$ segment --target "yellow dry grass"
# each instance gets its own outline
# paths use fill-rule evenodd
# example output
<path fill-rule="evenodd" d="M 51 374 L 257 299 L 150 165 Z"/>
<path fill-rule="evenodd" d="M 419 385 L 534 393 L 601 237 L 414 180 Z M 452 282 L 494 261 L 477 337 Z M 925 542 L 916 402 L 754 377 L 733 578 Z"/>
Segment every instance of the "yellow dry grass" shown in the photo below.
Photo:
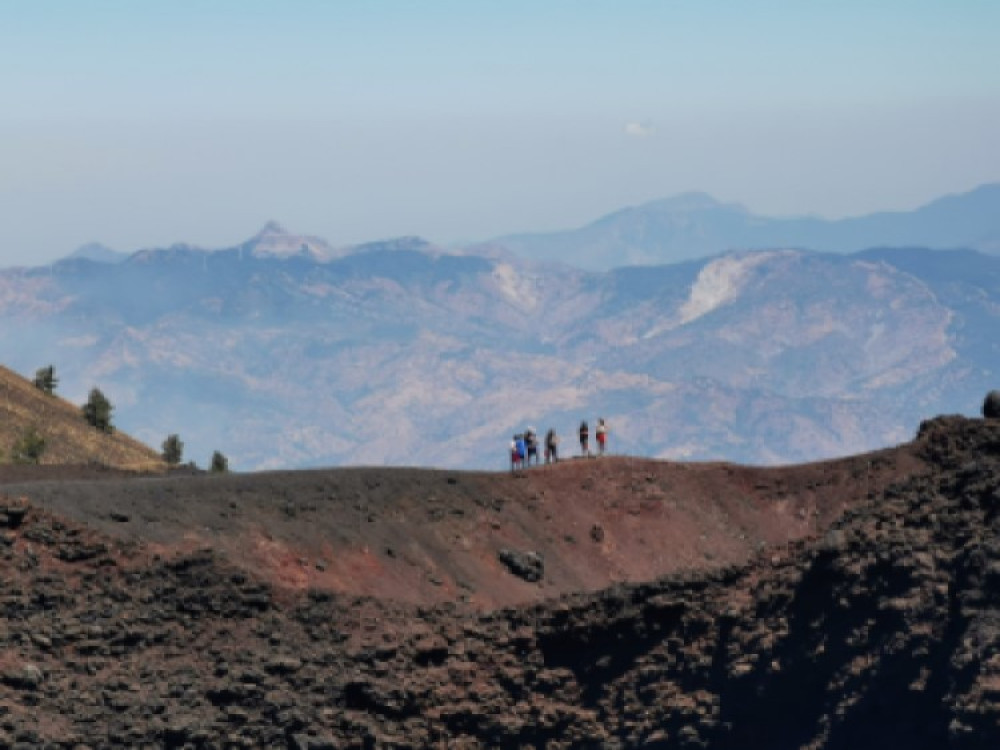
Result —
<path fill-rule="evenodd" d="M 149 447 L 117 430 L 109 434 L 91 427 L 83 418 L 80 406 L 71 403 L 55 395 L 49 395 L 36 388 L 31 381 L 0 365 L 0 462 L 10 462 L 12 448 L 28 429 L 34 428 L 46 440 L 46 447 L 41 459 L 41 464 L 95 464 L 136 471 L 163 471 L 166 467 L 160 455 Z"/>

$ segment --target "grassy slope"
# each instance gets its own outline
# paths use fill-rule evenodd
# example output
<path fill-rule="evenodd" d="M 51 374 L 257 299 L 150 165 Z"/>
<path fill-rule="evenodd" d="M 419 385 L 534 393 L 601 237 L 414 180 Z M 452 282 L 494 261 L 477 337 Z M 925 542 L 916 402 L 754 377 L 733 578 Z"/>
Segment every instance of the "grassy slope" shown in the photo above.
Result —
<path fill-rule="evenodd" d="M 103 433 L 89 426 L 82 417 L 80 407 L 57 396 L 50 396 L 35 388 L 32 382 L 0 365 L 0 461 L 9 463 L 12 446 L 30 427 L 34 427 L 46 440 L 46 450 L 40 461 L 44 464 L 82 464 L 93 463 L 136 470 L 158 470 L 164 467 L 161 456 L 147 446 L 118 431 L 111 434 Z"/>

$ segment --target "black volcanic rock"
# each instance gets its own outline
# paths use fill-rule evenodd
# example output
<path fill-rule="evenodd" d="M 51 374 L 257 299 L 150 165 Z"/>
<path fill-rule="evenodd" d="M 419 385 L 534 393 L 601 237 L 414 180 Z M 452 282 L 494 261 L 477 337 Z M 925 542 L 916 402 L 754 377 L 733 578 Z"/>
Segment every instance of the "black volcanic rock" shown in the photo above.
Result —
<path fill-rule="evenodd" d="M 983 417 L 989 419 L 1000 419 L 1000 391 L 995 390 L 988 393 L 983 402 L 982 411 Z"/>
<path fill-rule="evenodd" d="M 994 748 L 1000 738 L 1000 422 L 947 416 L 923 423 L 916 445 L 931 469 L 873 492 L 822 538 L 765 550 L 751 565 L 706 570 L 567 596 L 531 606 L 477 614 L 447 606 L 415 608 L 318 592 L 276 596 L 204 549 L 166 561 L 111 542 L 103 555 L 60 562 L 60 550 L 102 542 L 88 530 L 29 507 L 11 545 L 0 549 L 0 646 L 4 692 L 0 744 L 29 747 L 191 746 L 302 747 L 672 747 L 883 750 L 891 746 L 919 750 Z"/>
<path fill-rule="evenodd" d="M 498 558 L 512 574 L 528 582 L 538 582 L 544 577 L 544 562 L 541 556 L 536 552 L 526 552 L 510 549 L 501 549 L 498 553 Z"/>

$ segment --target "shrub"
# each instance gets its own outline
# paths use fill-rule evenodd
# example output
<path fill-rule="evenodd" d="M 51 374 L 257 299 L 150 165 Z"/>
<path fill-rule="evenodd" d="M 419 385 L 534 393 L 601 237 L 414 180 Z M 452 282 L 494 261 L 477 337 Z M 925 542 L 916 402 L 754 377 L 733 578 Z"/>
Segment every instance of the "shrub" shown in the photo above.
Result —
<path fill-rule="evenodd" d="M 39 464 L 46 447 L 46 440 L 34 427 L 30 427 L 23 432 L 21 436 L 11 449 L 11 458 L 14 463 L 25 464 Z"/>

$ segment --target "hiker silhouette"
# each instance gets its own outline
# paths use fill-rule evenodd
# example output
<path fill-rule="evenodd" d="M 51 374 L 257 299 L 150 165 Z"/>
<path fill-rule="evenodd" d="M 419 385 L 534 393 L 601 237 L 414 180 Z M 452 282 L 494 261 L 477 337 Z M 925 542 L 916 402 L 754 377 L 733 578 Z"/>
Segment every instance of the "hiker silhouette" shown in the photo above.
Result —
<path fill-rule="evenodd" d="M 556 462 L 558 461 L 558 448 L 559 438 L 554 428 L 550 428 L 546 433 L 545 442 L 545 463 Z"/>

